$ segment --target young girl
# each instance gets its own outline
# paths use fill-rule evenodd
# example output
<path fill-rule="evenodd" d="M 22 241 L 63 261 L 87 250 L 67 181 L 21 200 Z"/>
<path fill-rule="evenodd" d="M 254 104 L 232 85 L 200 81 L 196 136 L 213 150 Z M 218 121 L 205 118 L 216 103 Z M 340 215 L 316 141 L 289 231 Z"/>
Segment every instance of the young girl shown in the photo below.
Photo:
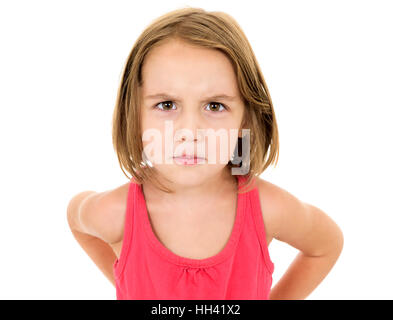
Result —
<path fill-rule="evenodd" d="M 187 7 L 167 13 L 150 24 L 137 40 L 126 62 L 119 88 L 113 119 L 113 141 L 121 169 L 131 181 L 119 187 L 102 193 L 91 191 L 81 192 L 71 199 L 67 212 L 69 225 L 77 241 L 115 287 L 117 299 L 304 299 L 311 293 L 333 267 L 343 248 L 343 235 L 336 223 L 317 207 L 301 201 L 283 189 L 258 177 L 268 166 L 278 159 L 278 131 L 272 103 L 264 78 L 246 36 L 233 18 L 225 13 Z M 299 250 L 299 254 L 284 275 L 271 291 L 274 265 L 270 258 L 268 247 L 273 238 L 285 242 Z M 220 131 L 227 137 L 234 132 L 235 143 L 226 149 L 229 140 L 221 139 L 219 144 L 212 143 L 211 134 Z"/>

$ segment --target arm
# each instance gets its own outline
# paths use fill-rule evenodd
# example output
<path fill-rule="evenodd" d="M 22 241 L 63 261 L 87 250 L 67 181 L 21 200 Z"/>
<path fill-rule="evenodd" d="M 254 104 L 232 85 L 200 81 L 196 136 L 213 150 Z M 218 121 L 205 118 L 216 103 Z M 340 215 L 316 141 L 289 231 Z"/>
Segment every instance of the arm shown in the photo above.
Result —
<path fill-rule="evenodd" d="M 117 258 L 112 248 L 108 243 L 112 233 L 108 226 L 111 225 L 106 223 L 109 218 L 106 213 L 110 212 L 110 204 L 108 200 L 107 193 L 99 193 L 92 191 L 87 191 L 78 194 L 71 199 L 67 208 L 67 218 L 69 226 L 73 235 L 79 244 L 111 283 L 115 286 L 113 271 L 112 267 L 114 262 Z"/>
<path fill-rule="evenodd" d="M 272 289 L 269 298 L 272 300 L 293 300 L 304 299 L 317 287 L 330 271 L 336 262 L 340 255 L 343 247 L 344 238 L 341 230 L 337 225 L 328 215 L 318 208 L 312 205 L 302 202 L 288 192 L 270 183 L 267 194 L 271 197 L 268 206 L 274 218 L 269 219 L 275 223 L 271 223 L 273 237 L 290 245 L 296 248 L 300 251 L 285 273 Z"/>

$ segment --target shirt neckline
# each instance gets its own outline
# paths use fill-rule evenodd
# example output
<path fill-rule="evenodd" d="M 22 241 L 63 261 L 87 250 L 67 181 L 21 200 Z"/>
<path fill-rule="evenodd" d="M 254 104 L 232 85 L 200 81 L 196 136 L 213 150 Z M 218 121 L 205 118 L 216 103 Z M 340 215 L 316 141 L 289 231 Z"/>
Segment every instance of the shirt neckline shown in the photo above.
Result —
<path fill-rule="evenodd" d="M 148 240 L 148 242 L 155 251 L 168 261 L 177 265 L 188 267 L 194 267 L 194 268 L 211 266 L 222 262 L 232 254 L 239 240 L 241 229 L 243 224 L 245 207 L 246 203 L 245 198 L 248 193 L 244 193 L 240 194 L 239 191 L 244 182 L 245 178 L 244 176 L 237 176 L 237 188 L 238 192 L 237 196 L 236 215 L 233 227 L 229 238 L 223 249 L 215 255 L 202 259 L 195 259 L 182 256 L 176 254 L 163 245 L 157 238 L 153 231 L 152 227 L 149 220 L 145 199 L 141 184 L 136 184 L 136 186 L 139 197 L 137 197 L 143 201 L 138 201 L 137 206 L 141 205 L 136 212 L 141 215 L 142 221 L 142 227 L 144 230 Z"/>

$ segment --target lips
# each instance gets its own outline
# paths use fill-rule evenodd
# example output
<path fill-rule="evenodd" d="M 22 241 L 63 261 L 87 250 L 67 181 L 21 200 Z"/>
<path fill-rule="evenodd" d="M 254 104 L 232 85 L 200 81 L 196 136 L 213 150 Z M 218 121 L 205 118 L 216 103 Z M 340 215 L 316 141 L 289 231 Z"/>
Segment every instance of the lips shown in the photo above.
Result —
<path fill-rule="evenodd" d="M 181 156 L 175 156 L 172 158 L 176 160 L 174 161 L 178 164 L 189 166 L 191 165 L 192 166 L 198 164 L 202 164 L 206 163 L 206 159 L 202 157 L 199 157 L 195 155 L 189 155 L 185 154 Z"/>
<path fill-rule="evenodd" d="M 206 158 L 196 156 L 194 155 L 184 155 L 180 156 L 174 156 L 174 158 L 183 159 L 187 160 L 200 159 L 204 160 Z"/>
<path fill-rule="evenodd" d="M 185 159 L 189 160 L 192 159 L 190 160 L 196 159 L 200 159 L 204 160 L 206 158 L 204 157 L 199 157 L 197 152 L 195 152 L 192 154 L 187 154 L 186 151 L 183 151 L 183 153 L 178 155 L 174 155 L 173 159 L 174 158 Z"/>

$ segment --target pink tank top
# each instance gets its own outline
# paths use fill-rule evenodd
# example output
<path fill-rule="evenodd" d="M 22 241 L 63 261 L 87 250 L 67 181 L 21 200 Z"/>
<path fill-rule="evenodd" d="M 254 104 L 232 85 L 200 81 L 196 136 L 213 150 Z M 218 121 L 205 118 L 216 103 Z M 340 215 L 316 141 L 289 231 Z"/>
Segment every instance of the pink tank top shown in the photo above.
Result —
<path fill-rule="evenodd" d="M 265 233 L 264 225 L 257 186 L 246 193 L 238 194 L 236 218 L 228 241 L 222 250 L 216 255 L 203 259 L 195 259 L 179 256 L 164 246 L 156 237 L 151 226 L 142 187 L 132 179 L 129 186 L 122 248 L 119 258 L 113 263 L 113 268 L 116 286 L 116 299 L 121 300 L 231 300 L 258 300 L 269 299 L 274 265 L 270 258 Z M 244 183 L 245 176 L 237 176 L 239 190 L 239 182 Z"/>

